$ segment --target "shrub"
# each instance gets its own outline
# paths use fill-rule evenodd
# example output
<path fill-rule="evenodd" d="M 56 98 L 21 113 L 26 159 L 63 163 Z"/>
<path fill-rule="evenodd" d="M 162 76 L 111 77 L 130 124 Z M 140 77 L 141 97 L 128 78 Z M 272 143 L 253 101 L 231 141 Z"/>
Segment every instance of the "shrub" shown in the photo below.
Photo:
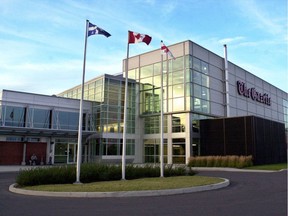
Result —
<path fill-rule="evenodd" d="M 76 170 L 75 165 L 67 165 L 65 166 L 41 167 L 32 169 L 22 170 L 19 173 L 16 179 L 16 183 L 21 187 L 24 186 L 28 186 L 50 184 L 70 184 L 76 182 Z M 102 181 L 120 180 L 122 176 L 122 167 L 118 165 L 89 163 L 86 163 L 81 165 L 80 181 L 83 183 Z M 127 165 L 125 169 L 125 177 L 128 179 L 132 179 L 148 177 L 159 177 L 160 173 L 160 167 L 156 165 L 147 165 L 142 166 L 132 165 Z M 179 176 L 188 174 L 193 176 L 194 172 L 190 169 L 187 173 L 186 166 L 180 166 L 174 167 L 171 165 L 166 165 L 164 168 L 164 174 L 166 177 L 171 176 Z"/>
<path fill-rule="evenodd" d="M 46 184 L 53 184 L 72 183 L 75 181 L 76 171 L 74 166 L 57 166 L 53 167 L 48 167 L 50 168 L 40 167 L 32 169 L 21 170 L 16 178 L 16 183 L 21 186 L 22 185 L 28 186 Z"/>
<path fill-rule="evenodd" d="M 225 167 L 242 168 L 246 167 L 251 166 L 253 165 L 252 158 L 253 160 L 252 156 L 241 156 L 232 155 L 228 156 L 198 156 L 189 158 L 188 167 Z"/>

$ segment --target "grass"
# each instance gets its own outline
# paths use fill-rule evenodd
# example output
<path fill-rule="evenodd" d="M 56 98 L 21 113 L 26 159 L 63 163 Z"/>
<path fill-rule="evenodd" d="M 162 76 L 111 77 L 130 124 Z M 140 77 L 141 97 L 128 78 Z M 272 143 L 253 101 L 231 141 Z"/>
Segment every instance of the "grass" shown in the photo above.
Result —
<path fill-rule="evenodd" d="M 278 164 L 273 164 L 263 165 L 259 165 L 247 167 L 245 169 L 263 170 L 273 170 L 278 171 L 282 169 L 287 169 L 287 163 L 282 163 Z"/>
<path fill-rule="evenodd" d="M 83 184 L 69 184 L 47 185 L 43 185 L 31 186 L 23 187 L 23 189 L 39 191 L 64 192 L 107 192 L 128 191 L 151 190 L 156 190 L 171 189 L 193 187 L 219 183 L 225 181 L 222 179 L 214 177 L 196 176 L 177 176 L 175 177 L 169 177 L 159 178 L 161 177 L 153 178 L 146 178 L 130 180 L 126 180 L 108 181 L 98 182 Z"/>

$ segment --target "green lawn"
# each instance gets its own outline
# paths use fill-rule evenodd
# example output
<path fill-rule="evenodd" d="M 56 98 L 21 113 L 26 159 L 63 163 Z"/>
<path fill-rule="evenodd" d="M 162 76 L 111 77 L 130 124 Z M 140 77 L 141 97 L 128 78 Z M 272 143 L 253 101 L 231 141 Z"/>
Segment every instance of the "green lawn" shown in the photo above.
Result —
<path fill-rule="evenodd" d="M 245 169 L 263 170 L 273 170 L 271 171 L 275 170 L 275 171 L 283 169 L 287 169 L 287 163 L 282 163 L 280 164 L 276 164 L 262 165 L 247 167 Z"/>
<path fill-rule="evenodd" d="M 150 190 L 156 190 L 171 189 L 193 187 L 219 183 L 224 181 L 223 179 L 214 177 L 194 176 L 179 176 L 175 177 L 169 177 L 159 178 L 161 177 L 153 178 L 147 178 L 131 180 L 124 180 L 112 181 L 98 182 L 83 184 L 74 184 L 44 185 L 24 187 L 23 189 L 41 191 L 66 192 L 102 192 L 125 191 Z"/>

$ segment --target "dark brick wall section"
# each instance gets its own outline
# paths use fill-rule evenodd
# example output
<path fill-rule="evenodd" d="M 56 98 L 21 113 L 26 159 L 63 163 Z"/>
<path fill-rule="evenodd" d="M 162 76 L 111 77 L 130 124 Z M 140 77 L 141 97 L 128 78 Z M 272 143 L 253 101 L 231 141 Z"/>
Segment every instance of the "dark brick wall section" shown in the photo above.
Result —
<path fill-rule="evenodd" d="M 246 116 L 244 117 L 239 117 L 215 119 L 200 120 L 200 141 L 201 155 L 205 156 L 212 155 L 252 155 L 254 164 L 267 164 L 287 162 L 287 145 L 285 139 L 285 124 L 258 117 L 252 116 Z"/>
<path fill-rule="evenodd" d="M 24 143 L 22 142 L 7 142 L 1 141 L 0 144 L 0 165 L 20 165 L 22 161 L 23 153 L 23 149 Z M 46 151 L 47 143 L 41 142 L 36 142 L 38 143 L 32 142 L 27 142 L 26 145 L 26 164 L 29 165 L 29 161 L 33 153 L 36 154 L 38 161 L 37 159 L 37 164 L 41 164 L 41 159 L 45 164 L 46 160 Z"/>

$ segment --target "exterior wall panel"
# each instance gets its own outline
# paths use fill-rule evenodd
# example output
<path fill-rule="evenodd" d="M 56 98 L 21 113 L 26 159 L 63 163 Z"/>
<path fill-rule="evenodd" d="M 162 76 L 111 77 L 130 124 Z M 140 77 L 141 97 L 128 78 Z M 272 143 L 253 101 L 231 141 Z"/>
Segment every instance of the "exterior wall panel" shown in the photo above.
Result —
<path fill-rule="evenodd" d="M 253 116 L 245 116 L 247 117 L 232 118 L 200 120 L 201 146 L 201 151 L 202 155 L 252 155 L 254 164 L 263 164 L 282 163 L 287 162 L 287 148 L 285 140 L 285 128 L 284 124 L 266 119 Z M 218 133 L 217 133 L 215 128 L 219 128 Z"/>
<path fill-rule="evenodd" d="M 208 62 L 209 58 L 208 60 L 208 51 L 200 46 L 194 43 L 193 44 L 193 56 L 194 56 L 204 61 Z"/>
<path fill-rule="evenodd" d="M 216 66 L 218 68 L 224 68 L 224 62 L 223 58 L 222 58 L 217 55 L 213 53 L 209 52 L 209 64 Z"/>
<path fill-rule="evenodd" d="M 220 92 L 223 92 L 223 82 L 219 79 L 217 79 L 210 77 L 210 84 L 209 82 L 210 86 L 210 89 L 216 90 Z"/>

